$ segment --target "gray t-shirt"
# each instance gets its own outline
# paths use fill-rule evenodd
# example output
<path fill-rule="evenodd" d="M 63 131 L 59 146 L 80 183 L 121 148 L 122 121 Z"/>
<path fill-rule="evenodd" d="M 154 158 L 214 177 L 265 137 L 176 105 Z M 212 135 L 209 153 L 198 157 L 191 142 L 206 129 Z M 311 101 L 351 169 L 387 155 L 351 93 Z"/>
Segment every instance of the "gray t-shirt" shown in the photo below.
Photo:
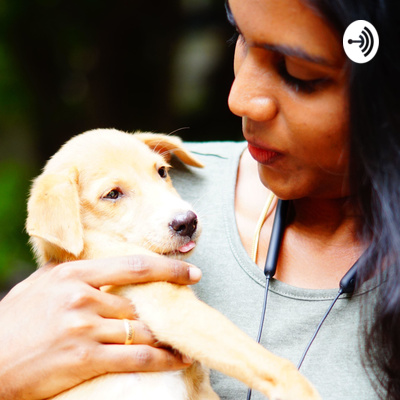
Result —
<path fill-rule="evenodd" d="M 245 146 L 244 142 L 187 143 L 189 149 L 194 152 L 205 165 L 204 169 L 187 167 L 175 160 L 171 173 L 174 184 L 181 196 L 193 205 L 201 220 L 203 232 L 198 245 L 189 261 L 201 268 L 203 272 L 202 281 L 193 287 L 199 297 L 213 307 L 219 310 L 250 336 L 256 338 L 258 330 L 265 288 L 265 278 L 262 270 L 251 260 L 241 243 L 235 220 L 234 207 L 234 196 L 238 163 Z M 300 371 L 314 384 L 324 400 L 370 400 L 378 398 L 361 364 L 359 322 L 360 299 L 366 292 L 375 289 L 373 284 L 351 296 L 345 295 L 340 297 L 322 327 L 310 349 Z M 272 352 L 288 359 L 297 365 L 319 322 L 339 290 L 312 290 L 293 287 L 272 278 L 270 286 L 265 322 L 261 343 Z M 245 400 L 247 389 L 242 383 L 214 371 L 211 378 L 213 387 L 222 399 Z M 253 392 L 252 400 L 263 399 L 261 393 Z"/>

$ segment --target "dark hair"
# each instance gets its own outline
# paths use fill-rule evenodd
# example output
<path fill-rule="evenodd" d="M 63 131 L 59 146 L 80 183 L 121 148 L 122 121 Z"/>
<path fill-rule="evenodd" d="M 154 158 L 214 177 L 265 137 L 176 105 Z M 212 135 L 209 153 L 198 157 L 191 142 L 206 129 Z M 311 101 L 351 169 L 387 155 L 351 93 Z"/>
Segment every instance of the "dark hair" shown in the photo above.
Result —
<path fill-rule="evenodd" d="M 360 233 L 361 239 L 369 245 L 358 271 L 358 286 L 373 276 L 379 278 L 381 284 L 378 293 L 368 296 L 364 302 L 362 314 L 363 320 L 363 359 L 365 368 L 375 376 L 374 383 L 379 397 L 389 400 L 400 400 L 400 187 L 400 25 L 398 0 L 303 0 L 333 26 L 341 36 L 349 24 L 356 20 L 366 20 L 373 24 L 379 35 L 379 48 L 376 56 L 370 62 L 363 64 L 355 64 L 349 60 L 350 131 L 351 149 L 350 181 L 355 194 L 354 198 L 355 204 L 361 212 L 362 218 Z"/>

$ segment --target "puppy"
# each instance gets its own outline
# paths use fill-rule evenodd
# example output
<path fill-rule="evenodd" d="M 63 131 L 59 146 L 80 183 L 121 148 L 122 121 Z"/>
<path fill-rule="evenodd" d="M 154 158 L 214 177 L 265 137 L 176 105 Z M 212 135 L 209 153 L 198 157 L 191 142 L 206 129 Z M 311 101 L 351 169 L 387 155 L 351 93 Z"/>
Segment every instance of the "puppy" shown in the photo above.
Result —
<path fill-rule="evenodd" d="M 90 259 L 121 255 L 144 254 L 175 256 L 187 255 L 194 248 L 199 232 L 197 217 L 190 205 L 178 196 L 168 175 L 168 160 L 172 151 L 183 163 L 202 168 L 201 163 L 184 148 L 179 138 L 159 134 L 141 133 L 129 134 L 114 130 L 95 130 L 78 135 L 65 144 L 48 162 L 43 172 L 33 183 L 28 204 L 27 230 L 40 265 L 51 259 L 60 262 L 82 259 Z M 104 289 L 132 300 L 140 319 L 149 326 L 157 340 L 197 361 L 184 371 L 153 373 L 130 373 L 108 374 L 90 380 L 55 397 L 58 400 L 118 399 L 175 400 L 215 400 L 219 398 L 211 388 L 207 368 L 215 369 L 242 381 L 248 386 L 260 391 L 271 400 L 316 400 L 320 398 L 316 391 L 291 363 L 272 354 L 243 333 L 224 316 L 196 298 L 188 287 L 163 282 Z"/>

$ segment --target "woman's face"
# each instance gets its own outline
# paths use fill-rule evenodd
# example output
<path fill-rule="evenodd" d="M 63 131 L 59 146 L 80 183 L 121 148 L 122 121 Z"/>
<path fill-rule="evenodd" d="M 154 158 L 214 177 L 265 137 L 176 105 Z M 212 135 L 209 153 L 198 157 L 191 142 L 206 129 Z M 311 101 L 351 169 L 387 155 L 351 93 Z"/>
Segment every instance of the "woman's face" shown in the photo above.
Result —
<path fill-rule="evenodd" d="M 236 46 L 234 64 L 235 79 L 229 97 L 229 107 L 234 114 L 242 117 L 244 138 L 248 141 L 249 151 L 259 166 L 259 174 L 263 184 L 269 188 L 280 198 L 293 199 L 306 197 L 339 198 L 349 194 L 348 179 L 349 152 L 347 75 L 345 71 L 345 57 L 340 36 L 300 0 L 229 0 L 230 12 L 228 16 L 240 34 Z"/>

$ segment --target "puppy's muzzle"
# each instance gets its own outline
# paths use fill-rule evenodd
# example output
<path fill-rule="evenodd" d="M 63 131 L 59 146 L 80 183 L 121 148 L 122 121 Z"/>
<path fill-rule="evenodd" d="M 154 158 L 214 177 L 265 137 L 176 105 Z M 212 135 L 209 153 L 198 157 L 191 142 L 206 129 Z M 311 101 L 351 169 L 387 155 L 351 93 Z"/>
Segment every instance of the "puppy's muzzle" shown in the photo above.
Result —
<path fill-rule="evenodd" d="M 169 227 L 177 234 L 183 237 L 187 237 L 192 238 L 192 237 L 196 231 L 198 223 L 198 219 L 196 214 L 192 211 L 188 211 L 185 213 L 179 214 L 175 216 L 173 220 L 169 223 Z"/>

